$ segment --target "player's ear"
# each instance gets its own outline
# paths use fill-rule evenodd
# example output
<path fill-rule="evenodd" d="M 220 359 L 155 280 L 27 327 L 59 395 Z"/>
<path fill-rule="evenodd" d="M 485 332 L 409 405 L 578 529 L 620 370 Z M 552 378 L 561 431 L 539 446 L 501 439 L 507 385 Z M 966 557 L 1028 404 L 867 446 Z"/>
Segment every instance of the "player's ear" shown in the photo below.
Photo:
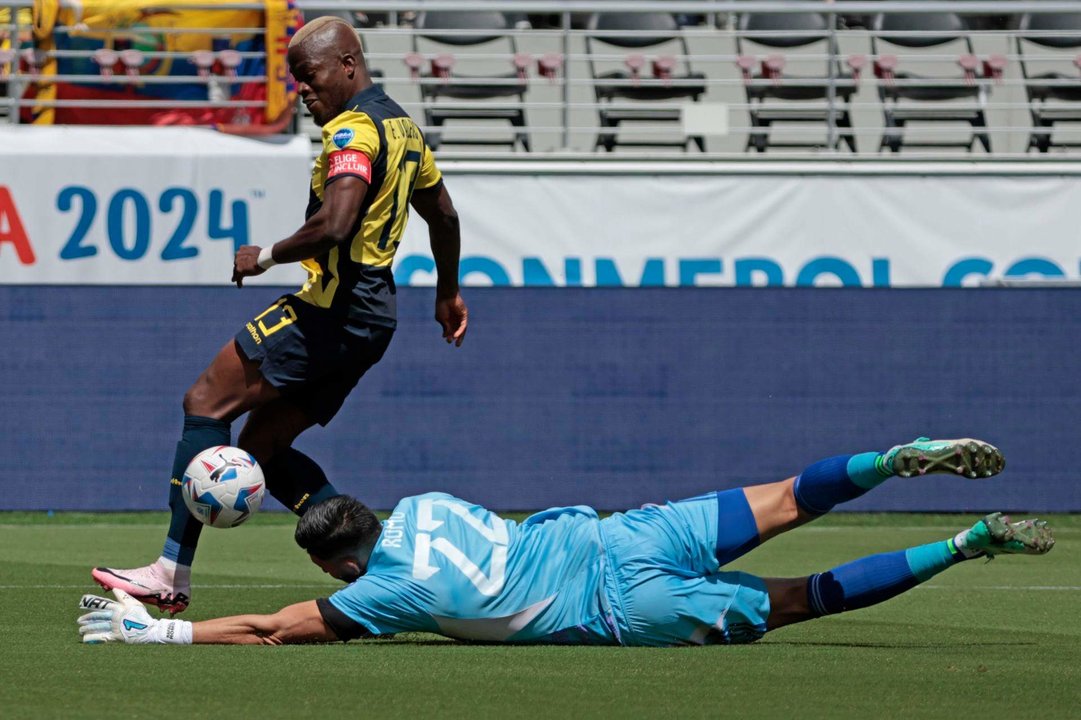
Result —
<path fill-rule="evenodd" d="M 357 58 L 351 53 L 342 53 L 340 60 L 348 78 L 353 79 L 356 73 L 357 65 Z"/>

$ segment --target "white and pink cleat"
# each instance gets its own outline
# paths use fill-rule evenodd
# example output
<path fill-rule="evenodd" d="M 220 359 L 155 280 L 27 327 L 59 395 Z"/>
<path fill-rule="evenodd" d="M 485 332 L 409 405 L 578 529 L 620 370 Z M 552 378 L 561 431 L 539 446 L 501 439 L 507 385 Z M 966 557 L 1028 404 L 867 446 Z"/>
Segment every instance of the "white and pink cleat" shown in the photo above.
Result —
<path fill-rule="evenodd" d="M 190 568 L 179 567 L 170 562 L 160 559 L 149 565 L 140 568 L 124 569 L 116 569 L 104 567 L 94 568 L 91 573 L 94 580 L 106 590 L 117 588 L 146 604 L 155 606 L 174 615 L 182 611 L 188 606 L 190 599 Z"/>

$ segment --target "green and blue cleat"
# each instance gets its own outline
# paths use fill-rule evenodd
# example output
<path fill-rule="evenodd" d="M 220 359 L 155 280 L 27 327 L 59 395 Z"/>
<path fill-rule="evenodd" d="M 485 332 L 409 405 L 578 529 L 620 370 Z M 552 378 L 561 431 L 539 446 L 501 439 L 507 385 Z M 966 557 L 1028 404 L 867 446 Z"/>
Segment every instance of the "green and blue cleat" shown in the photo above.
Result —
<path fill-rule="evenodd" d="M 1052 531 L 1045 521 L 1033 519 L 1012 522 L 1008 516 L 1000 512 L 989 514 L 970 529 L 958 534 L 952 541 L 955 548 L 969 557 L 984 555 L 991 557 L 1000 554 L 1019 554 L 1038 555 L 1047 553 L 1053 548 L 1055 541 Z"/>
<path fill-rule="evenodd" d="M 997 474 L 1003 470 L 1005 463 L 1003 455 L 995 446 L 980 440 L 968 438 L 945 440 L 934 440 L 922 437 L 913 442 L 893 447 L 881 457 L 881 464 L 899 477 L 910 477 L 932 473 L 952 473 L 972 478 L 987 478 Z"/>

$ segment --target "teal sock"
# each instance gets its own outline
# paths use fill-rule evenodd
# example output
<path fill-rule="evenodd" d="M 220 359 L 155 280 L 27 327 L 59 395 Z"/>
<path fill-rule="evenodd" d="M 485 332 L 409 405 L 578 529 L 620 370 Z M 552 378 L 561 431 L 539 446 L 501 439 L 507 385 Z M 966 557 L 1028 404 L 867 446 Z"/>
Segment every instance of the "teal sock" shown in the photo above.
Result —
<path fill-rule="evenodd" d="M 905 551 L 905 556 L 912 573 L 920 583 L 957 563 L 970 558 L 957 549 L 952 538 L 949 539 L 911 548 Z"/>
<path fill-rule="evenodd" d="M 847 462 L 846 469 L 849 479 L 855 484 L 865 490 L 870 490 L 894 475 L 892 470 L 885 465 L 885 454 L 876 452 L 867 452 L 854 455 Z"/>

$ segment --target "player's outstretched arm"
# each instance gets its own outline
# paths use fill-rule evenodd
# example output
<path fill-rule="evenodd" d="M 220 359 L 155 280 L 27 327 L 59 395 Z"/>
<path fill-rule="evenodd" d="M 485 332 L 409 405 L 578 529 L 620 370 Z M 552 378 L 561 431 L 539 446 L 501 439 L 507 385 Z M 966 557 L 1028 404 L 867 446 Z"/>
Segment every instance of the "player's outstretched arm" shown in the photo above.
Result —
<path fill-rule="evenodd" d="M 238 615 L 193 623 L 193 644 L 253 644 L 274 645 L 316 643 L 337 641 L 338 637 L 325 623 L 316 603 L 312 600 L 289 606 L 272 615 Z"/>
<path fill-rule="evenodd" d="M 368 190 L 368 183 L 359 177 L 341 176 L 325 187 L 323 205 L 294 234 L 266 248 L 255 246 L 242 246 L 235 255 L 232 281 L 242 288 L 243 278 L 258 275 L 275 264 L 300 261 L 314 258 L 343 243 L 347 242 L 355 235 L 361 207 Z"/>
<path fill-rule="evenodd" d="M 437 277 L 435 318 L 443 328 L 443 336 L 447 342 L 460 346 L 464 340 L 468 323 L 468 310 L 460 294 L 458 279 L 460 251 L 460 228 L 458 215 L 444 183 L 440 182 L 433 187 L 414 191 L 411 202 L 412 206 L 428 225 L 431 249 L 436 263 Z"/>
<path fill-rule="evenodd" d="M 152 618 L 141 603 L 120 590 L 114 590 L 117 600 L 84 594 L 79 608 L 87 611 L 77 619 L 82 642 L 89 644 L 120 642 L 131 644 L 249 644 L 272 645 L 335 642 L 339 637 L 326 625 L 315 600 L 291 605 L 271 615 L 240 615 L 192 623 L 174 619 Z"/>

